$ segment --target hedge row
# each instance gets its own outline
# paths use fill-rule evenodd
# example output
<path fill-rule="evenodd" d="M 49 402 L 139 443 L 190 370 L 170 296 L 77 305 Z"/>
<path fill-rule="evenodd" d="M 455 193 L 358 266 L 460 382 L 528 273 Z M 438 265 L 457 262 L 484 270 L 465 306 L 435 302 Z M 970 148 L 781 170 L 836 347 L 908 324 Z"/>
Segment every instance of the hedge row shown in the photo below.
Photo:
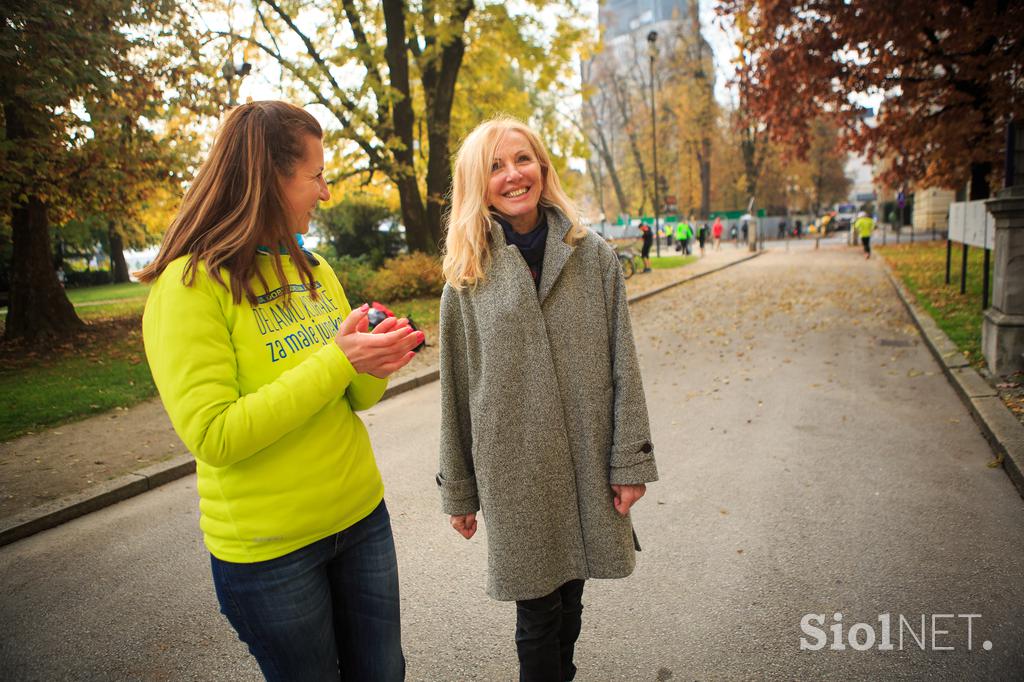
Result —
<path fill-rule="evenodd" d="M 435 257 L 418 252 L 387 259 L 380 270 L 375 270 L 363 260 L 350 257 L 328 258 L 329 263 L 335 271 L 352 306 L 360 305 L 364 302 L 378 301 L 387 305 L 396 302 L 415 298 L 440 295 L 444 282 L 439 261 Z"/>
<path fill-rule="evenodd" d="M 79 271 L 68 269 L 65 273 L 64 283 L 66 288 L 81 287 L 89 287 L 110 284 L 114 282 L 113 275 L 109 269 Z"/>

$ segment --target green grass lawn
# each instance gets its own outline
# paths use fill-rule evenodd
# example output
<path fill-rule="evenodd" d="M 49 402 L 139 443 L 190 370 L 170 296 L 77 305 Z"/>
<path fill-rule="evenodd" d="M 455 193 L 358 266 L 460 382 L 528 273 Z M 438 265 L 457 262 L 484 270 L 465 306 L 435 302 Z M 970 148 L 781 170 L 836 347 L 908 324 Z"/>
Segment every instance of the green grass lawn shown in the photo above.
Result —
<path fill-rule="evenodd" d="M 145 306 L 146 298 L 140 298 L 88 306 L 76 308 L 76 312 L 83 321 L 90 322 L 100 320 L 141 316 Z"/>
<path fill-rule="evenodd" d="M 66 345 L 46 352 L 33 352 L 17 346 L 5 346 L 0 354 L 0 393 L 3 397 L 3 408 L 0 412 L 0 441 L 5 441 L 31 431 L 78 419 L 118 407 L 128 407 L 157 394 L 143 352 L 139 318 L 135 316 L 95 322 L 84 332 L 69 340 Z"/>
<path fill-rule="evenodd" d="M 660 269 L 670 269 L 682 267 L 699 259 L 696 255 L 690 255 L 688 256 L 663 256 L 659 257 L 653 256 L 650 258 L 651 264 L 651 268 L 655 270 Z"/>
<path fill-rule="evenodd" d="M 138 283 L 130 282 L 129 283 L 104 285 L 67 289 L 67 295 L 72 304 L 76 304 L 98 301 L 108 301 L 128 299 L 145 299 L 148 294 L 150 286 Z"/>
<path fill-rule="evenodd" d="M 105 319 L 139 313 L 143 310 L 150 286 L 137 283 L 125 283 L 66 289 L 67 297 L 76 307 L 76 311 L 83 320 Z M 0 319 L 5 318 L 8 312 L 6 307 L 0 310 Z M 116 303 L 93 305 L 99 301 Z"/>
<path fill-rule="evenodd" d="M 388 307 L 399 317 L 410 317 L 418 327 L 432 327 L 438 325 L 440 297 L 424 297 L 396 303 Z"/>
<path fill-rule="evenodd" d="M 938 325 L 957 346 L 973 366 L 980 367 L 986 364 L 981 349 L 983 266 L 983 249 L 971 248 L 968 255 L 966 294 L 960 295 L 962 246 L 954 243 L 951 255 L 950 284 L 945 285 L 946 242 L 927 242 L 915 244 L 889 245 L 878 249 L 922 307 L 931 315 Z"/>

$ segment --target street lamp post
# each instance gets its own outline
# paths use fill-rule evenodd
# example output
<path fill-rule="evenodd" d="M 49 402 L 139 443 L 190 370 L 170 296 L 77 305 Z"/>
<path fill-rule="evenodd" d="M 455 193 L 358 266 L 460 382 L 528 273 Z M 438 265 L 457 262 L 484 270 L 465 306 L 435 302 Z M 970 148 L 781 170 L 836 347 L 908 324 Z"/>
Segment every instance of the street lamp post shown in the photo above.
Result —
<path fill-rule="evenodd" d="M 651 92 L 652 140 L 654 192 L 654 230 L 656 249 L 656 256 L 660 257 L 659 197 L 658 188 L 659 181 L 657 161 L 656 111 L 656 86 L 654 76 L 654 69 L 657 52 L 656 41 L 658 36 L 657 31 L 651 30 L 646 37 L 649 45 Z"/>
<path fill-rule="evenodd" d="M 789 253 L 789 242 L 790 232 L 792 229 L 792 221 L 790 204 L 792 195 L 795 191 L 795 188 L 792 177 L 787 180 L 785 202 L 786 202 L 785 213 L 787 221 L 786 228 L 784 232 L 784 236 L 786 252 Z"/>
<path fill-rule="evenodd" d="M 237 77 L 239 81 L 250 73 L 253 64 L 244 61 L 239 64 L 235 64 L 231 55 L 222 67 L 222 74 L 226 81 L 228 93 L 228 106 L 231 107 L 238 105 L 234 89 L 232 87 L 232 79 Z"/>

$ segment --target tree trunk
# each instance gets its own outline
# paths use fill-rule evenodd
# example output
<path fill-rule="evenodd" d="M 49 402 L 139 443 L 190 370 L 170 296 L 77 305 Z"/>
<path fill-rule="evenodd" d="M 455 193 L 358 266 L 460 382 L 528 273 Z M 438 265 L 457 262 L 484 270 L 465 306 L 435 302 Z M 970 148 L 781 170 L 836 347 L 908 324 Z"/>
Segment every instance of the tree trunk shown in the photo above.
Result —
<path fill-rule="evenodd" d="M 108 241 L 109 249 L 110 267 L 114 283 L 126 283 L 130 281 L 128 268 L 124 254 L 124 247 L 123 238 L 117 230 L 113 222 L 108 223 Z"/>
<path fill-rule="evenodd" d="M 759 153 L 759 141 L 757 131 L 745 125 L 741 131 L 741 149 L 745 172 L 748 197 L 748 201 L 756 195 L 763 155 Z"/>
<path fill-rule="evenodd" d="M 405 229 L 405 237 L 408 248 L 412 251 L 421 251 L 429 253 L 437 253 L 436 243 L 432 249 L 427 224 L 427 218 L 416 177 L 410 174 L 391 178 L 395 184 L 399 194 L 401 219 Z"/>
<path fill-rule="evenodd" d="M 33 342 L 50 338 L 65 337 L 83 326 L 58 279 L 53 262 L 46 205 L 39 196 L 31 193 L 30 178 L 27 183 L 14 189 L 12 198 L 15 206 L 11 211 L 12 257 L 10 276 L 10 297 L 5 329 L 5 340 L 20 339 Z M 26 120 L 32 113 L 27 104 L 17 98 L 5 96 L 2 103 L 6 124 L 6 139 L 17 148 L 19 141 L 32 137 Z M 27 197 L 22 202 L 19 195 Z"/>
<path fill-rule="evenodd" d="M 701 99 L 702 107 L 699 123 L 706 130 L 712 127 L 711 112 L 714 99 L 713 88 L 713 79 L 708 79 L 704 69 L 704 37 L 702 33 L 699 14 L 699 4 L 697 0 L 690 0 L 687 5 L 691 24 L 691 30 L 696 50 L 696 67 L 698 71 L 697 81 L 702 85 Z M 707 220 L 710 211 L 711 169 L 711 139 L 706 135 L 701 138 L 698 159 L 701 188 L 700 211 L 700 220 Z"/>
<path fill-rule="evenodd" d="M 599 146 L 594 146 L 608 171 L 610 176 L 620 210 L 620 214 L 625 215 L 629 215 L 629 204 L 624 191 L 619 177 L 614 158 L 611 152 L 606 138 L 602 130 L 598 127 L 597 132 Z"/>
<path fill-rule="evenodd" d="M 391 178 L 398 189 L 406 240 L 409 250 L 437 253 L 437 243 L 431 239 L 428 222 L 415 172 L 414 147 L 414 124 L 415 118 L 409 81 L 409 70 L 405 24 L 405 4 L 397 0 L 385 0 L 382 4 L 387 36 L 385 54 L 390 76 L 390 84 L 399 94 L 392 108 L 392 120 L 395 132 L 401 143 L 401 147 L 392 150 L 400 170 Z"/>
<path fill-rule="evenodd" d="M 605 123 L 593 99 L 587 99 L 585 102 L 589 116 L 584 116 L 583 124 L 578 127 L 598 155 L 600 160 L 608 171 L 616 197 L 620 215 L 628 215 L 630 210 L 628 201 L 624 192 L 614 157 L 611 150 L 614 146 L 614 138 L 609 145 L 609 139 L 605 134 Z M 602 71 L 598 79 L 593 81 L 599 91 L 601 107 L 601 112 L 605 111 L 609 98 L 605 88 L 608 77 L 607 72 Z M 593 130 L 596 138 L 587 132 L 588 128 Z M 581 71 L 584 70 L 584 62 L 581 61 Z M 588 74 L 587 81 L 591 80 Z M 614 135 L 614 127 L 611 134 Z"/>
<path fill-rule="evenodd" d="M 599 175 L 600 160 L 596 165 L 589 159 L 585 159 L 586 167 L 594 189 L 595 195 L 598 199 L 599 209 L 602 215 L 602 221 L 607 218 L 605 209 L 604 192 L 602 184 L 602 180 Z"/>
<path fill-rule="evenodd" d="M 700 216 L 701 220 L 707 220 L 710 210 L 711 172 L 711 142 L 709 138 L 705 137 L 701 139 L 700 173 L 701 193 Z"/>
<path fill-rule="evenodd" d="M 632 117 L 628 100 L 628 96 L 617 74 L 612 74 L 612 81 L 616 100 L 632 154 L 640 177 L 641 199 L 639 211 L 643 215 L 648 195 L 648 189 L 646 171 L 636 134 L 631 123 Z"/>
<path fill-rule="evenodd" d="M 439 58 L 432 60 L 421 75 L 427 101 L 426 122 L 429 149 L 426 179 L 427 198 L 426 207 L 427 230 L 432 247 L 429 251 L 434 254 L 439 250 L 443 236 L 442 222 L 452 178 L 450 151 L 450 123 L 457 77 L 465 52 L 465 44 L 462 37 L 466 20 L 473 7 L 473 0 L 460 0 L 453 11 L 450 27 L 454 36 L 442 46 Z"/>
<path fill-rule="evenodd" d="M 427 121 L 429 147 L 428 166 L 426 178 L 427 192 L 426 213 L 427 233 L 431 246 L 428 252 L 435 253 L 439 251 L 443 238 L 443 218 L 452 177 L 449 153 L 450 107 L 444 123 Z"/>
<path fill-rule="evenodd" d="M 25 205 L 12 209 L 11 220 L 13 246 L 9 311 L 6 322 L 5 340 L 20 339 L 33 342 L 49 339 L 63 338 L 84 326 L 67 297 L 53 266 L 46 206 L 38 196 L 29 196 Z"/>

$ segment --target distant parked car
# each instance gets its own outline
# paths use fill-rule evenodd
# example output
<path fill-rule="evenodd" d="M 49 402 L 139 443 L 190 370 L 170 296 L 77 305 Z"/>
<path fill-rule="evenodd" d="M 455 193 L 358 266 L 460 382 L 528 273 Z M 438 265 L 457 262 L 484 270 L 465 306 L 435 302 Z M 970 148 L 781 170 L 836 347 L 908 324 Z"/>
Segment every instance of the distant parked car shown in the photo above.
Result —
<path fill-rule="evenodd" d="M 856 218 L 857 209 L 855 204 L 845 203 L 837 205 L 835 218 L 830 223 L 834 230 L 838 231 L 849 230 Z"/>

